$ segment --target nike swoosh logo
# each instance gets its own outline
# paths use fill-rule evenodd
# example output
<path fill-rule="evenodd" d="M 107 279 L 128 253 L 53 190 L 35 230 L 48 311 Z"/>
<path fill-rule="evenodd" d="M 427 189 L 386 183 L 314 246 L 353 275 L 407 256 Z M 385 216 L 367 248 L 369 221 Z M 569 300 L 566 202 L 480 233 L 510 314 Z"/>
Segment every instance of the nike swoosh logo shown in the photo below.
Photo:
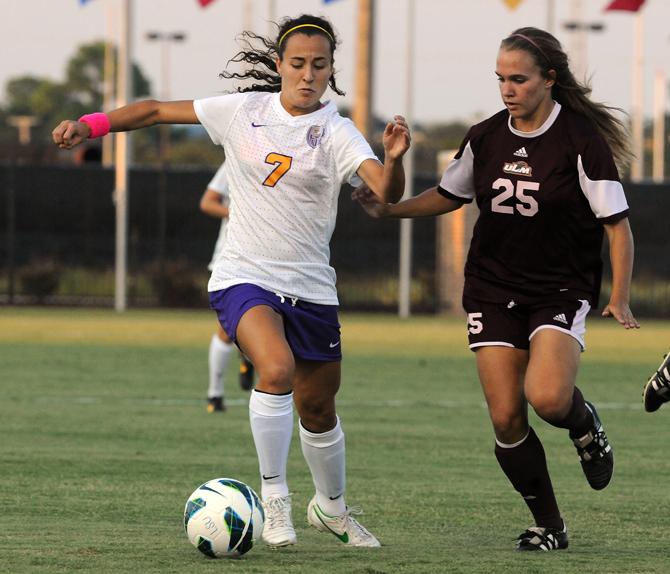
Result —
<path fill-rule="evenodd" d="M 251 126 L 255 128 L 260 127 L 264 127 L 268 125 L 266 124 L 258 124 L 252 121 Z"/>
<path fill-rule="evenodd" d="M 336 347 L 337 346 L 340 344 L 340 341 L 335 342 L 337 343 L 329 343 L 329 347 L 332 348 Z"/>
<path fill-rule="evenodd" d="M 349 541 L 348 533 L 346 531 L 340 534 L 331 528 L 326 522 L 322 516 L 322 511 L 315 505 L 315 513 L 322 524 L 333 534 L 344 543 L 347 544 Z"/>
<path fill-rule="evenodd" d="M 329 496 L 330 501 L 331 500 L 335 500 L 341 497 L 342 495 L 343 494 L 338 494 L 338 495 L 334 497 L 331 497 Z"/>
<path fill-rule="evenodd" d="M 263 474 L 262 476 L 263 480 L 270 480 L 276 478 L 280 476 L 279 474 L 271 476 L 266 476 Z"/>

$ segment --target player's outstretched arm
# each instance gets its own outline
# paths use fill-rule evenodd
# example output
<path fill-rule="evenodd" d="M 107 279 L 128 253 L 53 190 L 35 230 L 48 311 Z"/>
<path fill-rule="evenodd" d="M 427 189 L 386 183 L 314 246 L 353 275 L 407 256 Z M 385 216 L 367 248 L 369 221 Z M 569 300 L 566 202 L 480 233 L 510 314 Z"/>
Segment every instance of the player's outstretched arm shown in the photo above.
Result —
<path fill-rule="evenodd" d="M 53 140 L 60 148 L 69 149 L 92 137 L 101 137 L 110 131 L 115 132 L 129 131 L 157 124 L 194 124 L 199 122 L 194 110 L 192 101 L 161 102 L 154 100 L 146 100 L 133 103 L 104 114 L 97 113 L 83 116 L 78 120 L 64 120 L 53 130 L 52 135 Z"/>
<path fill-rule="evenodd" d="M 397 203 L 384 203 L 377 195 L 371 191 L 367 185 L 363 185 L 352 191 L 352 199 L 358 202 L 371 217 L 378 218 L 392 217 L 397 218 L 412 218 L 444 214 L 459 209 L 463 203 L 445 197 L 438 192 L 436 187 L 430 188 L 418 195 Z"/>
<path fill-rule="evenodd" d="M 403 196 L 405 184 L 405 175 L 402 163 L 402 158 L 410 146 L 411 141 L 409 128 L 404 117 L 396 115 L 393 121 L 388 123 L 383 134 L 383 142 L 385 153 L 385 160 L 383 165 L 375 160 L 365 160 L 358 169 L 358 174 L 369 188 L 384 202 L 396 202 Z"/>
<path fill-rule="evenodd" d="M 612 270 L 612 291 L 610 299 L 601 314 L 605 317 L 613 317 L 623 326 L 628 329 L 641 327 L 629 307 L 630 289 L 634 255 L 634 247 L 633 238 L 628 219 L 624 218 L 613 224 L 606 224 L 605 228 L 608 236 L 610 258 Z"/>

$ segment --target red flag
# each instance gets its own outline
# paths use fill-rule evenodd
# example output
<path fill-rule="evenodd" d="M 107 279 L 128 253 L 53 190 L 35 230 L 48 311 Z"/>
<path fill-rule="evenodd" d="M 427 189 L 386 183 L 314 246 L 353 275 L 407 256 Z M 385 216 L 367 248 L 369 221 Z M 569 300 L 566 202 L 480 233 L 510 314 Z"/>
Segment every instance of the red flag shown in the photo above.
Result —
<path fill-rule="evenodd" d="M 605 11 L 609 11 L 618 10 L 624 11 L 637 12 L 643 5 L 645 0 L 613 0 L 605 9 Z"/>
<path fill-rule="evenodd" d="M 198 0 L 200 6 L 204 8 L 205 7 L 214 1 L 215 0 Z"/>

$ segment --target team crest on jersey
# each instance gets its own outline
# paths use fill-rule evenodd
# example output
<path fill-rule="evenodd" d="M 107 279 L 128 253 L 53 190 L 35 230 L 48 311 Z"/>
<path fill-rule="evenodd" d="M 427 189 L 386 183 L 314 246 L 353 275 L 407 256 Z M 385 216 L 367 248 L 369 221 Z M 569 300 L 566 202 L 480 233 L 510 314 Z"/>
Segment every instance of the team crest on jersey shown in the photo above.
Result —
<path fill-rule="evenodd" d="M 312 125 L 309 129 L 307 133 L 306 140 L 309 146 L 314 149 L 318 146 L 325 132 L 323 126 L 316 125 Z"/>
<path fill-rule="evenodd" d="M 503 166 L 503 172 L 511 174 L 525 176 L 529 177 L 532 176 L 532 168 L 527 162 L 523 161 L 517 161 L 515 162 L 505 162 Z"/>

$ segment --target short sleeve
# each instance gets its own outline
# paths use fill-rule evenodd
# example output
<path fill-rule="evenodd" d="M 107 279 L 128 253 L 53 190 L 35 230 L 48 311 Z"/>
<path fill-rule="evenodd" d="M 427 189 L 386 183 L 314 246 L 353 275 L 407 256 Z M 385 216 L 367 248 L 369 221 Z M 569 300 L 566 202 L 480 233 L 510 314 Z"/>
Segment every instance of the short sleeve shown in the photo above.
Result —
<path fill-rule="evenodd" d="M 462 143 L 456 156 L 450 161 L 445 170 L 439 184 L 439 188 L 447 193 L 455 199 L 465 202 L 470 202 L 475 198 L 474 177 L 474 156 L 471 145 L 470 134 L 469 131 Z"/>
<path fill-rule="evenodd" d="M 245 93 L 230 94 L 195 100 L 193 104 L 196 115 L 199 121 L 205 128 L 213 142 L 218 145 L 222 145 L 231 122 L 235 114 L 246 98 L 249 95 Z"/>
<path fill-rule="evenodd" d="M 379 161 L 369 144 L 348 118 L 339 118 L 340 120 L 333 128 L 333 143 L 337 173 L 341 182 L 348 183 L 354 187 L 360 185 L 362 181 L 356 172 L 362 163 L 368 159 Z"/>
<path fill-rule="evenodd" d="M 222 196 L 228 196 L 229 194 L 228 183 L 226 173 L 225 163 L 222 163 L 213 177 L 207 186 L 207 190 L 212 190 L 218 193 Z"/>
<path fill-rule="evenodd" d="M 577 164 L 580 186 L 595 216 L 604 223 L 612 223 L 628 215 L 628 205 L 615 163 L 610 149 L 604 138 L 598 134 L 590 138 L 577 157 Z"/>

